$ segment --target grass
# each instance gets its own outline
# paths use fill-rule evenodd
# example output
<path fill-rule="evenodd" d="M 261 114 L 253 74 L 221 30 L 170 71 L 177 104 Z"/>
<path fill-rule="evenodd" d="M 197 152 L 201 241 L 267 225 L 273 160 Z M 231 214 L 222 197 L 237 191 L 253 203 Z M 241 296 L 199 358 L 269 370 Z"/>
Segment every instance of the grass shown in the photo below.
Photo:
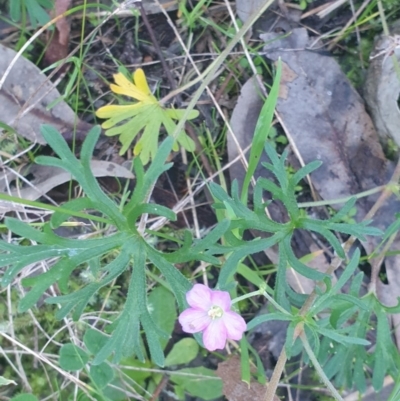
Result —
<path fill-rule="evenodd" d="M 130 399 L 149 400 L 163 390 L 194 394 L 194 383 L 175 381 L 175 387 L 163 381 L 163 375 L 170 374 L 185 377 L 203 378 L 202 373 L 180 372 L 173 370 L 160 370 L 150 363 L 141 364 L 136 358 L 127 358 L 120 363 L 109 363 L 115 375 L 111 387 L 105 390 L 100 388 L 87 366 L 78 374 L 59 367 L 61 346 L 66 341 L 81 347 L 87 327 L 102 327 L 103 322 L 112 321 L 116 311 L 121 310 L 128 290 L 127 273 L 104 288 L 92 299 L 80 321 L 75 323 L 68 316 L 58 322 L 54 316 L 54 307 L 42 305 L 26 314 L 19 314 L 15 306 L 25 291 L 17 279 L 12 286 L 1 290 L 0 296 L 6 301 L 0 307 L 0 321 L 8 322 L 6 329 L 0 329 L 3 369 L 0 375 L 17 381 L 19 386 L 0 387 L 0 396 L 7 400 L 21 391 L 31 392 L 41 399 L 92 399 L 107 400 Z M 229 5 L 226 1 L 223 22 L 215 21 L 212 15 L 213 9 L 222 5 L 202 0 L 191 10 L 189 1 L 181 3 L 179 25 L 173 29 L 175 40 L 181 44 L 184 63 L 178 56 L 166 57 L 177 79 L 182 83 L 181 102 L 188 111 L 202 104 L 208 118 L 202 126 L 193 126 L 202 146 L 196 155 L 182 153 L 182 158 L 188 166 L 186 177 L 187 192 L 176 206 L 175 211 L 185 210 L 192 216 L 194 237 L 202 238 L 204 226 L 197 210 L 201 185 L 216 178 L 225 189 L 229 187 L 226 160 L 226 136 L 232 132 L 229 124 L 230 108 L 221 106 L 223 98 L 237 98 L 241 85 L 253 71 L 268 73 L 264 60 L 254 55 L 261 45 L 245 42 L 244 30 L 230 16 Z M 72 10 L 71 15 L 83 12 L 82 19 L 73 22 L 81 27 L 76 40 L 77 45 L 68 59 L 71 68 L 61 83 L 63 97 L 74 109 L 78 115 L 94 115 L 95 102 L 111 99 L 104 81 L 111 81 L 111 76 L 122 63 L 110 49 L 110 43 L 114 38 L 112 32 L 124 26 L 125 20 L 116 13 L 112 18 L 89 12 L 95 7 L 86 2 Z M 372 44 L 372 33 L 362 29 L 372 26 L 376 32 L 381 30 L 380 17 L 370 18 L 376 14 L 375 2 L 369 6 L 346 31 L 335 51 L 345 53 L 347 57 L 338 56 L 352 81 L 358 86 L 362 80 L 362 70 L 369 63 L 366 56 Z M 182 241 L 182 232 L 166 225 L 167 219 L 156 218 L 148 226 L 159 233 L 156 247 L 169 251 Z M 15 140 L 14 146 L 2 148 L 2 160 L 11 168 L 17 170 L 19 162 L 33 159 L 32 149 L 22 141 Z M 191 262 L 178 267 L 189 277 L 201 279 L 214 285 L 220 271 L 209 263 Z M 102 268 L 115 255 L 111 255 L 86 266 L 81 273 L 73 276 L 69 284 L 71 290 L 79 290 L 83 284 L 95 281 Z M 103 219 L 86 225 L 79 235 L 79 239 L 108 236 L 112 230 Z M 153 267 L 149 265 L 146 285 L 149 295 L 156 288 L 168 288 L 168 283 Z M 16 212 L 15 216 L 22 221 L 42 224 L 47 220 L 46 212 Z M 242 198 L 245 204 L 259 155 L 252 152 Z M 163 74 L 156 59 L 140 64 L 155 77 Z M 19 36 L 13 44 L 18 51 L 31 27 L 17 24 Z M 399 12 L 395 3 L 385 2 L 388 21 L 397 18 Z M 253 269 L 259 279 L 276 271 L 276 266 L 260 267 Z M 140 41 L 139 21 L 136 17 L 134 25 L 136 39 L 133 44 L 144 49 L 149 45 Z M 28 274 L 36 274 L 42 269 L 51 270 L 51 262 L 31 265 Z M 33 61 L 42 53 L 41 45 L 36 42 L 28 50 Z M 252 300 L 242 301 L 241 307 L 250 315 L 258 304 Z M 2 227 L 4 237 L 25 245 L 32 244 L 27 240 L 14 238 Z M 245 294 L 255 284 L 248 280 L 240 282 L 240 290 Z M 91 53 L 96 44 L 102 49 L 103 59 Z M 160 94 L 172 100 L 173 96 L 161 85 Z M 181 338 L 175 333 L 167 352 Z M 56 285 L 49 289 L 50 296 L 60 292 Z M 364 63 L 358 61 L 358 48 L 362 49 Z M 102 79 L 88 79 L 85 70 Z M 121 198 L 129 197 L 129 190 L 126 185 Z M 203 363 L 207 367 L 216 367 L 207 358 Z M 202 201 L 211 200 L 210 192 L 202 196 Z M 357 43 L 356 31 L 359 27 L 361 42 Z M 26 206 L 37 207 L 38 203 L 24 202 Z M 178 125 L 177 132 L 185 124 L 184 117 Z M 260 130 L 258 135 L 268 135 L 268 129 Z M 258 143 L 265 142 L 265 136 L 254 139 Z M 104 157 L 115 157 L 116 152 L 106 153 Z M 203 46 L 203 50 L 197 54 L 195 46 Z M 273 117 L 271 113 L 267 118 L 266 127 Z M 70 212 L 74 216 L 84 218 L 82 214 Z M 201 97 L 204 88 L 209 97 Z M 125 67 L 131 72 L 136 66 Z M 215 355 L 219 359 L 224 359 L 223 355 Z M 111 43 L 118 51 L 120 46 Z M 261 144 L 255 151 L 262 151 Z M 33 153 L 43 152 L 36 148 Z M 278 136 L 283 134 L 278 127 Z M 103 26 L 104 18 L 109 22 Z M 226 89 L 219 93 L 221 86 Z"/>

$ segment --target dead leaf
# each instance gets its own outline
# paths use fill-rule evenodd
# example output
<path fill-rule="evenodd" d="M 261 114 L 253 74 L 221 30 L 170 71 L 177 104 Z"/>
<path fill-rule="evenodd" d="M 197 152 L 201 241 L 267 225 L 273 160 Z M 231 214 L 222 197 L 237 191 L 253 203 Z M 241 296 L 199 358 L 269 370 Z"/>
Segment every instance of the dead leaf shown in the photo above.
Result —
<path fill-rule="evenodd" d="M 324 163 L 312 176 L 314 186 L 324 199 L 334 199 L 351 195 L 380 185 L 386 181 L 388 174 L 387 163 L 371 120 L 365 110 L 364 104 L 361 98 L 352 86 L 334 58 L 306 49 L 309 44 L 307 31 L 301 27 L 293 30 L 288 37 L 280 39 L 278 34 L 270 33 L 261 35 L 262 39 L 268 43 L 264 49 L 268 58 L 275 61 L 280 57 L 283 65 L 282 74 L 282 91 L 286 95 L 278 99 L 276 109 L 281 117 L 294 143 L 306 164 L 315 160 L 320 160 Z"/>
<path fill-rule="evenodd" d="M 400 81 L 390 53 L 393 52 L 397 59 L 400 60 L 400 47 L 392 48 L 395 38 L 399 41 L 400 27 L 400 22 L 391 30 L 392 36 L 382 35 L 375 40 L 374 49 L 372 53 L 372 59 L 369 66 L 365 86 L 365 99 L 367 103 L 376 127 L 384 143 L 391 137 L 399 147 L 400 145 L 400 133 L 398 128 L 400 125 L 400 111 L 398 105 L 398 100 L 400 93 Z"/>
<path fill-rule="evenodd" d="M 60 98 L 60 93 L 41 71 L 32 62 L 20 56 L 8 75 L 3 86 L 0 91 L 0 121 L 13 127 L 21 136 L 33 142 L 46 144 L 40 133 L 40 125 L 47 123 L 51 125 L 61 132 L 66 140 L 70 140 L 74 135 L 74 126 L 76 121 L 76 136 L 77 140 L 83 140 L 92 126 L 78 119 L 73 111 L 64 101 L 60 101 L 52 108 L 55 101 Z M 0 44 L 0 77 L 4 74 L 16 54 L 15 51 Z"/>
<path fill-rule="evenodd" d="M 68 49 L 70 29 L 70 25 L 69 21 L 66 17 L 62 17 L 56 21 L 56 30 L 48 33 L 48 42 L 45 53 L 44 58 L 46 65 L 51 65 L 57 62 L 66 58 L 68 54 Z M 56 0 L 54 9 L 53 18 L 61 15 L 68 10 L 71 4 L 71 0 Z M 66 69 L 66 65 L 63 65 L 62 70 Z"/>
<path fill-rule="evenodd" d="M 245 22 L 251 14 L 261 7 L 265 2 L 265 0 L 236 0 L 236 10 L 238 15 L 242 22 Z"/>
<path fill-rule="evenodd" d="M 36 200 L 44 195 L 54 188 L 72 179 L 70 173 L 60 168 L 48 166 L 33 165 L 24 171 L 24 175 L 28 175 L 34 177 L 29 180 L 31 187 L 25 183 L 23 188 L 11 190 L 10 195 L 28 200 Z M 92 160 L 90 164 L 92 173 L 96 177 L 117 177 L 129 179 L 134 179 L 133 173 L 124 167 L 112 162 L 97 160 Z M 7 176 L 0 177 L 0 191 L 6 194 L 10 183 L 15 183 L 18 177 L 9 170 Z M 15 210 L 15 207 L 9 202 L 2 201 L 0 205 L 0 213 L 4 213 Z M 20 178 L 18 183 L 21 183 Z"/>
<path fill-rule="evenodd" d="M 60 36 L 58 31 L 51 32 L 51 37 L 49 38 L 44 57 L 44 61 L 46 66 L 50 66 L 59 61 L 65 59 L 68 55 L 68 45 L 64 45 L 60 44 Z M 58 74 L 65 73 L 68 65 L 64 63 L 58 72 Z"/>
<path fill-rule="evenodd" d="M 241 380 L 241 374 L 240 361 L 239 357 L 235 355 L 224 362 L 219 363 L 216 373 L 219 376 L 223 382 L 223 392 L 226 398 L 230 401 L 261 401 L 265 399 L 266 388 L 267 387 L 257 382 L 253 382 L 249 385 Z M 279 398 L 275 396 L 273 401 L 279 401 Z"/>
<path fill-rule="evenodd" d="M 66 17 L 63 17 L 56 22 L 56 27 L 59 33 L 59 43 L 64 46 L 68 45 L 69 39 L 70 29 L 70 25 Z M 55 0 L 55 17 L 59 16 L 65 12 L 70 8 L 71 4 L 71 0 Z"/>

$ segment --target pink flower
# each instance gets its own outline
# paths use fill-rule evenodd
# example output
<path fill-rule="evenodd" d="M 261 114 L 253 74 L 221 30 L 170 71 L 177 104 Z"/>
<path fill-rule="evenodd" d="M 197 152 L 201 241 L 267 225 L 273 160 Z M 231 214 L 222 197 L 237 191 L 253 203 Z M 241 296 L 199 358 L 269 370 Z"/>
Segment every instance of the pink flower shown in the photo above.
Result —
<path fill-rule="evenodd" d="M 231 301 L 229 293 L 224 291 L 211 290 L 207 286 L 200 284 L 195 284 L 191 290 L 185 295 L 190 308 L 182 312 L 178 318 L 184 332 L 193 333 L 203 332 L 203 341 L 205 348 L 211 351 L 224 348 L 226 343 L 227 339 L 240 340 L 247 328 L 244 320 L 238 313 L 231 311 Z"/>

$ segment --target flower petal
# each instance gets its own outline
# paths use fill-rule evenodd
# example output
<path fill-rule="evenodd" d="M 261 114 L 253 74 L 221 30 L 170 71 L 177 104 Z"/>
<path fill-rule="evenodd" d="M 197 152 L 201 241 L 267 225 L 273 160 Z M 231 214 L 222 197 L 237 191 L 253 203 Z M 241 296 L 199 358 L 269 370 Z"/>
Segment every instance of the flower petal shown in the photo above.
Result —
<path fill-rule="evenodd" d="M 228 339 L 236 340 L 240 340 L 242 338 L 243 334 L 247 329 L 246 321 L 238 313 L 231 311 L 226 311 L 221 319 L 225 326 Z"/>
<path fill-rule="evenodd" d="M 192 308 L 189 308 L 180 314 L 179 319 L 178 319 L 183 331 L 189 333 L 196 333 L 205 330 L 210 323 L 211 323 L 211 319 L 205 311 Z"/>
<path fill-rule="evenodd" d="M 231 299 L 229 293 L 225 291 L 213 291 L 211 297 L 211 299 L 212 305 L 216 305 L 220 307 L 223 311 L 229 311 L 231 307 Z"/>
<path fill-rule="evenodd" d="M 195 284 L 191 290 L 186 294 L 186 299 L 189 305 L 194 308 L 200 309 L 207 312 L 212 306 L 211 300 L 213 291 L 205 285 L 201 284 Z"/>
<path fill-rule="evenodd" d="M 222 319 L 214 319 L 203 332 L 203 342 L 206 349 L 210 351 L 214 351 L 217 349 L 223 349 L 225 346 L 227 338 L 227 332 L 226 327 Z"/>

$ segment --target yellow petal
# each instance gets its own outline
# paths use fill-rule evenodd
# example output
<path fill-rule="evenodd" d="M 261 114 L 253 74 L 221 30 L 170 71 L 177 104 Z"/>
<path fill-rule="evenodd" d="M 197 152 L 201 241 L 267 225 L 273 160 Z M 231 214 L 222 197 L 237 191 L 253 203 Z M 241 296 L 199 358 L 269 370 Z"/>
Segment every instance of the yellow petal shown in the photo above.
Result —
<path fill-rule="evenodd" d="M 113 92 L 131 97 L 140 101 L 142 101 L 148 98 L 148 94 L 142 91 L 133 83 L 128 80 L 122 73 L 114 74 L 114 79 L 117 85 L 111 84 L 110 87 Z"/>
<path fill-rule="evenodd" d="M 134 82 L 137 87 L 141 92 L 146 94 L 148 96 L 152 96 L 152 94 L 148 85 L 146 77 L 143 70 L 140 68 L 134 72 L 133 77 Z"/>

